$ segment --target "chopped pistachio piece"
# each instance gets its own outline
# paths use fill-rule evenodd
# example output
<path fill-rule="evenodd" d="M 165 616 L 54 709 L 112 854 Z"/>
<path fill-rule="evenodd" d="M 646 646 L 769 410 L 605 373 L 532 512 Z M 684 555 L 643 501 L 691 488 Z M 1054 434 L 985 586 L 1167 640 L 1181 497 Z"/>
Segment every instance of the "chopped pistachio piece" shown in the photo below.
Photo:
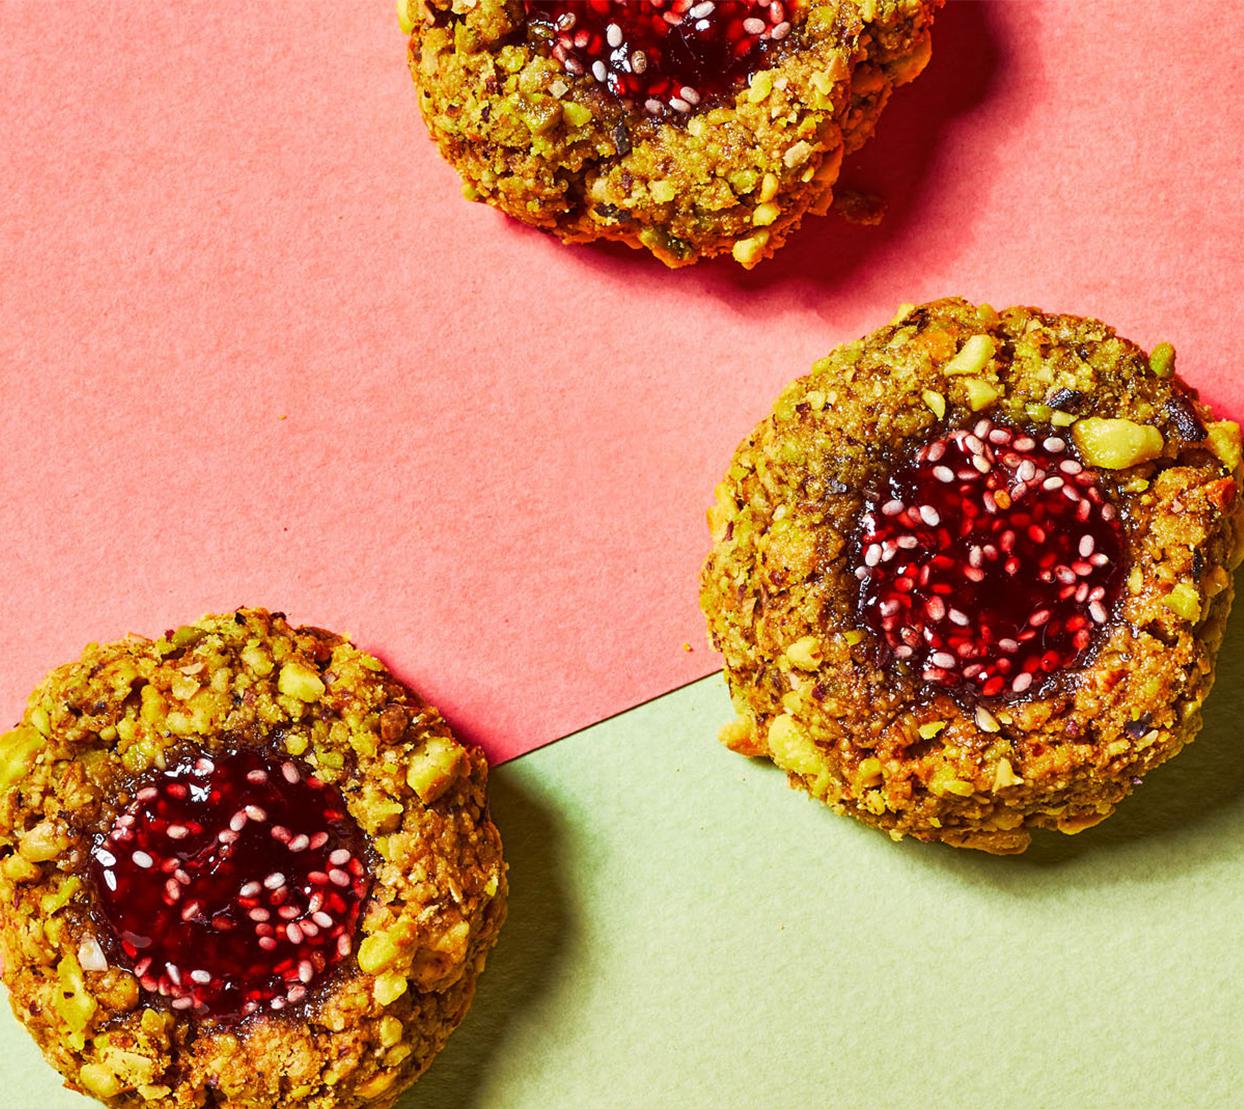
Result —
<path fill-rule="evenodd" d="M 572 127 L 582 127 L 592 119 L 592 113 L 589 107 L 574 101 L 565 101 L 562 106 L 564 120 Z"/>
<path fill-rule="evenodd" d="M 102 1063 L 86 1063 L 79 1069 L 79 1079 L 84 1087 L 97 1098 L 104 1099 L 111 1098 L 121 1093 L 123 1088 L 117 1076 Z"/>
<path fill-rule="evenodd" d="M 992 789 L 995 793 L 1001 789 L 1023 784 L 1023 779 L 1015 774 L 1010 760 L 1006 758 L 1001 758 L 996 766 Z"/>
<path fill-rule="evenodd" d="M 673 182 L 667 179 L 662 179 L 651 182 L 649 188 L 652 198 L 658 203 L 666 203 L 674 200 L 677 194 L 676 187 Z"/>
<path fill-rule="evenodd" d="M 813 670 L 818 666 L 821 660 L 820 644 L 815 636 L 804 636 L 787 647 L 785 654 L 792 664 L 800 669 Z"/>
<path fill-rule="evenodd" d="M 982 705 L 977 707 L 975 714 L 975 719 L 978 726 L 983 731 L 987 733 L 996 733 L 1000 731 L 1000 724 L 996 716 L 987 708 Z"/>
<path fill-rule="evenodd" d="M 1149 461 L 1161 455 L 1164 447 L 1163 435 L 1155 426 L 1137 423 L 1129 419 L 1112 419 L 1089 417 L 1080 420 L 1073 426 L 1072 435 L 1085 461 L 1091 465 L 1107 469 L 1123 469 Z"/>
<path fill-rule="evenodd" d="M 880 784 L 883 778 L 881 760 L 873 756 L 861 760 L 856 775 L 856 786 L 860 788 L 868 788 Z"/>
<path fill-rule="evenodd" d="M 20 727 L 0 737 L 0 791 L 6 791 L 13 787 L 24 775 L 31 758 L 44 745 L 45 737 L 33 728 Z"/>
<path fill-rule="evenodd" d="M 407 783 L 425 803 L 431 803 L 443 794 L 460 772 L 464 756 L 464 750 L 450 738 L 432 737 L 411 758 L 407 773 Z"/>
<path fill-rule="evenodd" d="M 61 958 L 57 968 L 59 987 L 52 1004 L 78 1041 L 84 1042 L 83 1033 L 98 1008 L 97 1003 L 87 990 L 82 970 L 74 954 L 68 953 Z"/>
<path fill-rule="evenodd" d="M 765 227 L 773 224 L 778 219 L 781 210 L 778 205 L 771 203 L 762 203 L 757 206 L 753 212 L 752 222 L 754 226 Z"/>
<path fill-rule="evenodd" d="M 379 974 L 390 966 L 398 957 L 398 949 L 393 937 L 382 931 L 366 936 L 359 945 L 357 956 L 360 969 L 369 974 Z"/>
<path fill-rule="evenodd" d="M 927 407 L 931 410 L 938 419 L 944 418 L 946 410 L 946 400 L 943 394 L 937 391 L 927 389 L 922 392 L 922 398 Z"/>
<path fill-rule="evenodd" d="M 1149 356 L 1149 364 L 1152 371 L 1158 378 L 1169 378 L 1174 373 L 1176 356 L 1175 348 L 1168 342 L 1163 342 L 1155 346 Z"/>
<path fill-rule="evenodd" d="M 327 689 L 323 681 L 314 669 L 296 660 L 290 660 L 282 666 L 278 680 L 278 688 L 281 693 L 308 703 L 318 701 Z"/>
<path fill-rule="evenodd" d="M 1200 619 L 1202 609 L 1201 602 L 1201 594 L 1195 586 L 1188 582 L 1178 582 L 1164 600 L 1165 605 L 1181 617 L 1191 622 L 1195 622 Z"/>
<path fill-rule="evenodd" d="M 732 249 L 732 257 L 742 265 L 749 268 L 757 263 L 761 258 L 769 240 L 770 235 L 767 229 L 762 228 L 745 238 L 736 241 Z"/>
<path fill-rule="evenodd" d="M 986 334 L 978 334 L 970 337 L 951 360 L 943 368 L 943 372 L 948 375 L 977 375 L 989 362 L 995 353 L 996 345 L 994 339 Z"/>
<path fill-rule="evenodd" d="M 801 774 L 816 774 L 822 769 L 823 761 L 815 744 L 809 739 L 796 721 L 790 715 L 784 714 L 773 719 L 768 731 L 768 743 L 774 762 L 784 769 Z"/>
<path fill-rule="evenodd" d="M 967 400 L 972 411 L 980 411 L 989 407 L 996 402 L 1000 394 L 998 388 L 984 379 L 973 377 L 964 378 L 964 383 L 967 393 Z"/>
<path fill-rule="evenodd" d="M 1230 420 L 1220 420 L 1207 425 L 1208 444 L 1210 448 L 1228 470 L 1234 471 L 1240 466 L 1242 454 L 1240 426 L 1235 422 Z"/>
<path fill-rule="evenodd" d="M 24 858 L 35 863 L 49 861 L 57 858 L 67 849 L 68 843 L 62 832 L 50 821 L 42 821 L 24 834 L 19 842 L 19 851 Z"/>
<path fill-rule="evenodd" d="M 67 905 L 82 884 L 78 876 L 71 876 L 62 880 L 54 893 L 45 894 L 40 901 L 40 909 L 45 917 L 50 917 Z"/>
<path fill-rule="evenodd" d="M 378 1003 L 383 1006 L 387 1006 L 404 994 L 408 987 L 408 981 L 405 976 L 396 972 L 387 972 L 377 977 L 373 989 L 373 995 Z"/>

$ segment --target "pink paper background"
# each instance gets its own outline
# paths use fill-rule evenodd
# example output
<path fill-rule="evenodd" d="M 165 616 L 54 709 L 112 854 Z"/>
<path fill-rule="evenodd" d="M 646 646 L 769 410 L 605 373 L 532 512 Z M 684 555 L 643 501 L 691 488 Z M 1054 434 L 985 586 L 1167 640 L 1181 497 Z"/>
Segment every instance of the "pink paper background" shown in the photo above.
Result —
<path fill-rule="evenodd" d="M 884 323 L 898 303 L 951 293 L 1101 315 L 1144 344 L 1173 339 L 1184 374 L 1223 409 L 1244 410 L 1237 300 L 1243 256 L 1244 71 L 1225 47 L 1244 38 L 1244 5 L 1220 7 L 1201 21 L 1182 3 L 953 3 L 943 15 L 929 73 L 895 98 L 875 143 L 846 167 L 845 180 L 885 194 L 891 213 L 879 230 L 817 220 L 776 260 L 748 275 L 724 263 L 672 274 L 620 248 L 566 248 L 465 201 L 422 131 L 391 4 L 34 4 L 0 5 L 0 585 L 0 721 L 14 719 L 39 676 L 90 640 L 161 629 L 242 602 L 286 609 L 294 619 L 355 632 L 501 760 L 713 670 L 696 607 L 696 572 L 706 544 L 702 511 L 731 451 L 782 385 L 833 344 Z"/>

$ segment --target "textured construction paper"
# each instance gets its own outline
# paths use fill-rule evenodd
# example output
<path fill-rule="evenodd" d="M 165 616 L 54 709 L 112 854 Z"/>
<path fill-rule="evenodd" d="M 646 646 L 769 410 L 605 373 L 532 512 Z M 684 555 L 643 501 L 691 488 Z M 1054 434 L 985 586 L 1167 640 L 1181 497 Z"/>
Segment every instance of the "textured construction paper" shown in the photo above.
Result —
<path fill-rule="evenodd" d="M 789 789 L 780 770 L 726 751 L 712 737 L 731 710 L 720 677 L 707 679 L 496 770 L 492 803 L 510 861 L 511 912 L 469 1015 L 401 1109 L 635 1109 L 785 1109 L 992 1106 L 1001 1109 L 1164 1106 L 1213 1109 L 1240 1104 L 1244 896 L 1244 762 L 1239 757 L 1239 722 L 1244 713 L 1244 620 L 1230 628 L 1218 689 L 1208 702 L 1205 733 L 1189 750 L 1151 775 L 1112 819 L 1074 838 L 1041 833 L 1025 857 L 999 858 L 908 841 L 896 844 Z M 0 1019 L 0 1077 L 13 1105 L 85 1109 L 86 1101 L 62 1090 L 14 1021 Z"/>
<path fill-rule="evenodd" d="M 816 220 L 774 261 L 747 275 L 727 262 L 675 273 L 623 248 L 570 248 L 465 201 L 422 129 L 390 0 L 303 5 L 10 2 L 0 7 L 0 531 L 0 720 L 13 721 L 40 675 L 91 640 L 162 629 L 242 602 L 286 610 L 295 620 L 353 632 L 502 760 L 714 669 L 696 606 L 695 574 L 708 542 L 702 512 L 732 450 L 785 382 L 831 346 L 885 322 L 898 304 L 948 293 L 1099 315 L 1145 344 L 1175 340 L 1183 372 L 1223 409 L 1244 410 L 1236 288 L 1244 254 L 1241 208 L 1244 71 L 1228 53 L 1244 32 L 1244 5 L 1217 5 L 1210 18 L 1174 1 L 950 3 L 927 75 L 896 95 L 874 143 L 845 167 L 845 183 L 882 194 L 890 211 L 880 229 Z"/>

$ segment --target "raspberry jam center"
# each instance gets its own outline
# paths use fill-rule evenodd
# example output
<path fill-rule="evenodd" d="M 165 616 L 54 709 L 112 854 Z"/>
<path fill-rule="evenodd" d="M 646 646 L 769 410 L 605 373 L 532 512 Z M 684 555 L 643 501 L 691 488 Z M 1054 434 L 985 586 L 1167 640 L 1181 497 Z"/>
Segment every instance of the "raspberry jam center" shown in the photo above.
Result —
<path fill-rule="evenodd" d="M 857 552 L 860 620 L 884 642 L 895 659 L 906 661 L 928 684 L 986 698 L 1039 692 L 1052 677 L 1073 667 L 1085 656 L 1110 618 L 1121 584 L 1124 543 L 1117 509 L 1102 490 L 1096 474 L 1078 462 L 1066 441 L 1055 434 L 1044 438 L 982 419 L 972 427 L 951 431 L 931 441 L 891 473 L 887 491 L 865 509 Z"/>
<path fill-rule="evenodd" d="M 133 970 L 145 992 L 167 998 L 173 1009 L 221 1017 L 246 1016 L 264 1007 L 275 1012 L 302 1001 L 330 968 L 350 956 L 361 907 L 369 889 L 364 840 L 339 791 L 317 779 L 305 765 L 244 750 L 213 757 L 192 753 L 162 771 L 148 773 L 134 783 L 131 803 L 92 847 L 89 872 L 111 957 Z"/>
<path fill-rule="evenodd" d="M 691 113 L 701 102 L 725 94 L 764 64 L 767 55 L 791 34 L 790 12 L 800 0 L 523 0 L 533 37 L 548 44 L 553 55 L 572 76 L 589 75 L 620 99 L 638 105 L 654 116 Z"/>

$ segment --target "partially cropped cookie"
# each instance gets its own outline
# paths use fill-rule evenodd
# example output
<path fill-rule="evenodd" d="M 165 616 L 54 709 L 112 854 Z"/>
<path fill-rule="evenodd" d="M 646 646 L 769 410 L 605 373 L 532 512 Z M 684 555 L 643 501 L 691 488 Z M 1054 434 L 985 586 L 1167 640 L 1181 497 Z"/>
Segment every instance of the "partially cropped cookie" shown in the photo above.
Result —
<path fill-rule="evenodd" d="M 1174 352 L 1164 343 L 1148 355 L 1098 321 L 1015 307 L 1004 311 L 950 298 L 900 312 L 891 325 L 834 351 L 783 392 L 773 411 L 739 447 L 709 515 L 714 545 L 704 570 L 701 599 L 739 717 L 721 736 L 737 752 L 772 758 L 801 787 L 836 809 L 891 833 L 1001 853 L 1023 851 L 1034 827 L 1075 833 L 1106 818 L 1146 773 L 1196 737 L 1231 603 L 1242 534 L 1240 431 L 1235 422 L 1216 420 L 1174 371 Z"/>
<path fill-rule="evenodd" d="M 893 88 L 917 77 L 930 56 L 930 28 L 939 0 L 400 0 L 404 28 L 410 32 L 410 63 L 425 120 L 444 157 L 462 174 L 466 194 L 574 243 L 607 238 L 650 251 L 671 267 L 727 252 L 748 268 L 772 254 L 807 214 L 827 211 L 842 157 L 867 141 Z"/>
<path fill-rule="evenodd" d="M 34 693 L 19 727 L 0 738 L 0 931 L 4 978 L 14 1010 L 70 1087 L 118 1107 L 305 1105 L 309 1109 L 389 1105 L 429 1064 L 469 1008 L 476 980 L 505 916 L 506 877 L 499 836 L 488 815 L 484 755 L 455 739 L 439 714 L 350 641 L 321 629 L 291 627 L 281 614 L 245 609 L 197 621 L 155 640 L 136 637 L 87 649 L 79 661 L 55 669 Z"/>

